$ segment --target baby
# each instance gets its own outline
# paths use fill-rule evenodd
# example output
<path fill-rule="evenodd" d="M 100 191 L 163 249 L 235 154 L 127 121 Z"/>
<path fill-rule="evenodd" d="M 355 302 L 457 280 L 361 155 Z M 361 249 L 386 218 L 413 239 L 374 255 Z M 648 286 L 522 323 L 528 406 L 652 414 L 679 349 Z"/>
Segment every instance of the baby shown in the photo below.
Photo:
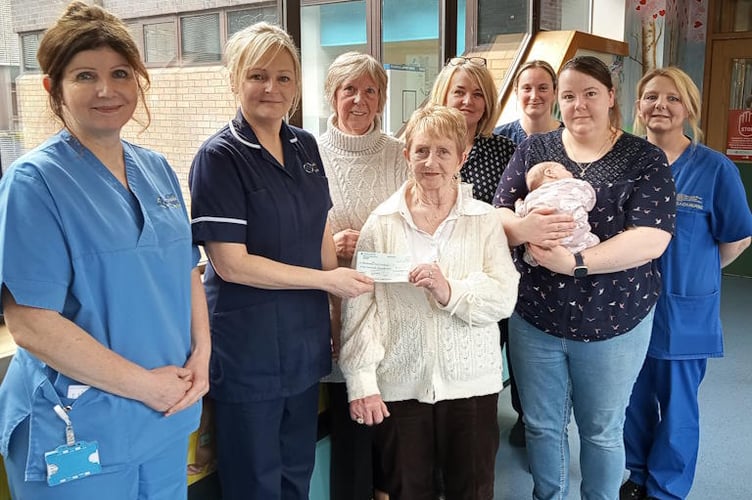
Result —
<path fill-rule="evenodd" d="M 588 212 L 593 209 L 596 199 L 595 191 L 589 183 L 583 180 L 573 178 L 572 174 L 560 162 L 546 161 L 535 164 L 526 174 L 526 181 L 529 192 L 524 200 L 516 200 L 515 211 L 518 216 L 523 217 L 537 208 L 555 208 L 557 212 L 570 214 L 574 217 L 575 227 L 572 235 L 562 239 L 559 243 L 573 253 L 577 253 L 589 247 L 597 245 L 600 241 L 598 237 L 590 231 L 591 227 L 588 221 Z M 523 257 L 524 261 L 533 267 L 538 265 L 526 249 Z"/>

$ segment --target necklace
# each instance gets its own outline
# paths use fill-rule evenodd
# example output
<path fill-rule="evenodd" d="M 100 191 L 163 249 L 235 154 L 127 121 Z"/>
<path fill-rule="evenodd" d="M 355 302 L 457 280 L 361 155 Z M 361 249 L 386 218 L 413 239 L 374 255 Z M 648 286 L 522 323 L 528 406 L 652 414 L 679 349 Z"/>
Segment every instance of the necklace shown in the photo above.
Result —
<path fill-rule="evenodd" d="M 448 209 L 438 206 L 435 208 L 431 205 L 424 203 L 421 200 L 420 205 L 423 207 L 422 212 L 423 219 L 431 226 L 435 226 L 440 223 L 447 218 L 451 209 L 451 205 Z"/>
<path fill-rule="evenodd" d="M 613 129 L 610 129 L 607 137 L 605 141 L 599 149 L 594 155 L 594 159 L 586 163 L 582 163 L 578 161 L 574 158 L 574 149 L 570 143 L 569 149 L 571 150 L 569 155 L 573 162 L 577 165 L 580 170 L 580 177 L 583 177 L 585 173 L 590 167 L 595 162 L 602 158 L 604 152 L 607 148 L 605 147 L 613 141 L 614 133 Z"/>
<path fill-rule="evenodd" d="M 414 192 L 415 198 L 415 208 L 418 209 L 416 214 L 426 223 L 429 228 L 435 228 L 441 224 L 448 216 L 453 206 L 453 203 L 439 202 L 435 204 L 429 203 L 422 199 L 418 194 Z"/>

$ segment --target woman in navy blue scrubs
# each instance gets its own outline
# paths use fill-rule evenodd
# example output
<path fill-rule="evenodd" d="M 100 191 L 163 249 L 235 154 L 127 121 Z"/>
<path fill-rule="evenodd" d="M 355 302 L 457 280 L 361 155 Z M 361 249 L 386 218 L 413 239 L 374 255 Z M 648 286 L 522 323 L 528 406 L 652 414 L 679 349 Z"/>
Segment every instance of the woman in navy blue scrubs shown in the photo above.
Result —
<path fill-rule="evenodd" d="M 371 279 L 349 268 L 338 268 L 333 238 L 326 219 L 331 203 L 323 166 L 313 135 L 285 123 L 286 116 L 299 104 L 301 89 L 301 71 L 297 51 L 289 35 L 276 26 L 259 22 L 232 36 L 224 51 L 232 89 L 241 105 L 235 117 L 202 145 L 194 159 L 189 179 L 192 198 L 192 226 L 195 243 L 203 244 L 210 260 L 205 277 L 213 343 L 210 371 L 211 396 L 214 401 L 219 475 L 224 499 L 307 499 L 315 453 L 319 379 L 331 371 L 330 310 L 328 297 L 354 297 L 373 288 Z M 339 319 L 339 303 L 332 299 L 333 317 Z"/>

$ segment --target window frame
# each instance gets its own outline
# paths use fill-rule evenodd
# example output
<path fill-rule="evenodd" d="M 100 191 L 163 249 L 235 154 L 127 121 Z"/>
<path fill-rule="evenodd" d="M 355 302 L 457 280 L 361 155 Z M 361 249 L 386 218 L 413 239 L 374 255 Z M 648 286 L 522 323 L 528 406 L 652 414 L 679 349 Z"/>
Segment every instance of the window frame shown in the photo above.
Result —
<path fill-rule="evenodd" d="M 19 33 L 20 45 L 19 43 L 20 57 L 20 65 L 23 73 L 41 73 L 41 68 L 36 57 L 38 50 L 39 44 L 44 33 L 44 30 L 36 30 L 32 31 Z M 36 43 L 36 49 L 33 55 L 33 67 L 29 67 L 25 64 L 27 63 L 26 54 L 27 38 L 31 37 L 35 37 Z"/>

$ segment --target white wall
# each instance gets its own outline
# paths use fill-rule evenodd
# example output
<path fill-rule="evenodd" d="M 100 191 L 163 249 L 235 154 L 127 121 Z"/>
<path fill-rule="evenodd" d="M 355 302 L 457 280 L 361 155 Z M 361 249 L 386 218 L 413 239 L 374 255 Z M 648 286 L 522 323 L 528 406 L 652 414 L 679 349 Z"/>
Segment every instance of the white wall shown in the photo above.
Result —
<path fill-rule="evenodd" d="M 592 0 L 592 33 L 603 37 L 621 41 L 625 41 L 625 14 L 628 7 L 628 0 Z"/>

